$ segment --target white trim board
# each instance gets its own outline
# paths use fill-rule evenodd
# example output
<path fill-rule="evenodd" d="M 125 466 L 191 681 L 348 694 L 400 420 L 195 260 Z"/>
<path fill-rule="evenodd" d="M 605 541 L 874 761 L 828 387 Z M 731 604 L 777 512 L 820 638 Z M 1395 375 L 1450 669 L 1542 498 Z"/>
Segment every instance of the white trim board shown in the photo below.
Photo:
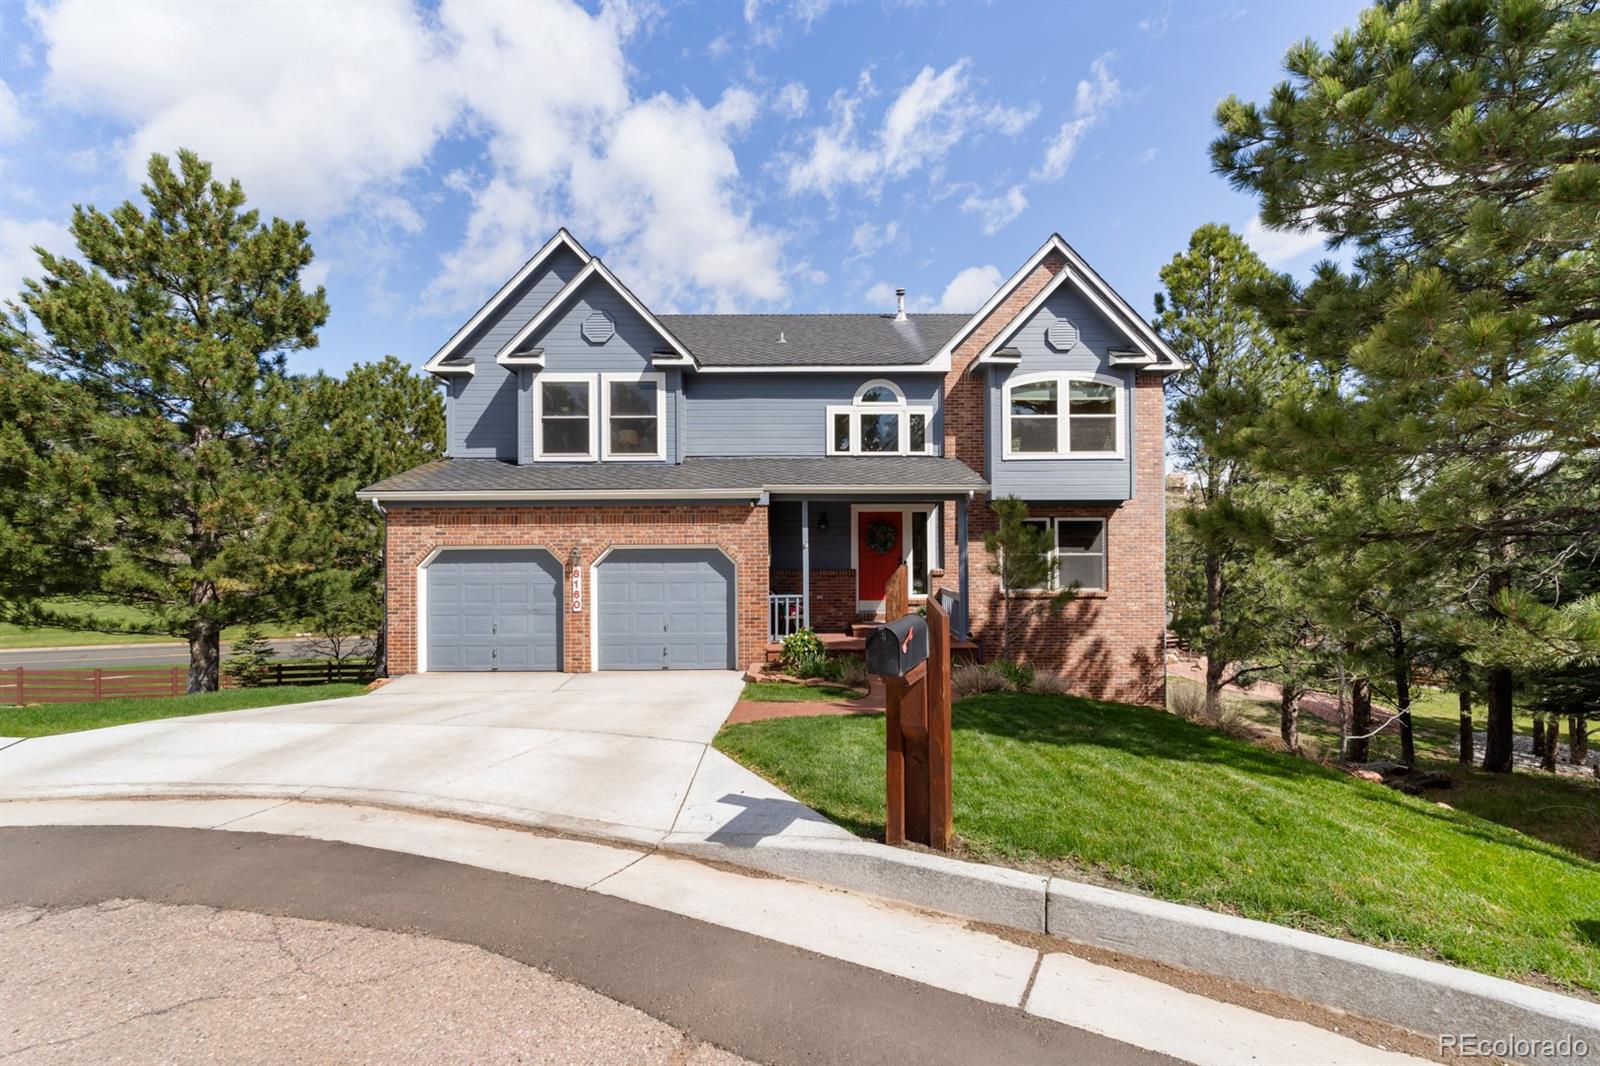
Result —
<path fill-rule="evenodd" d="M 940 507 L 938 503 L 896 504 L 852 503 L 850 507 L 850 567 L 855 576 L 855 598 L 857 612 L 876 611 L 884 606 L 884 600 L 864 600 L 860 598 L 859 533 L 859 516 L 863 513 L 878 513 L 897 512 L 901 514 L 903 542 L 909 542 L 912 529 L 912 515 L 919 512 L 929 514 L 925 544 L 922 549 L 927 553 L 931 587 L 931 575 L 937 554 L 934 548 L 940 542 L 932 516 Z M 908 589 L 908 600 L 921 601 L 927 596 Z"/>
<path fill-rule="evenodd" d="M 1052 291 L 1068 280 L 1154 363 L 1144 369 L 1159 371 L 1176 371 L 1187 369 L 1187 365 L 1119 294 L 1107 284 L 1059 234 L 1053 233 L 1033 254 L 979 309 L 952 337 L 938 353 L 937 359 L 951 360 L 955 349 L 968 338 L 1037 267 L 1053 251 L 1063 256 L 1065 264 L 1028 306 L 1015 316 L 986 347 L 974 363 L 995 361 L 993 356 L 1037 310 Z"/>
<path fill-rule="evenodd" d="M 1112 376 L 1083 371 L 1053 370 L 1010 376 L 1001 387 L 1001 458 L 1005 461 L 1062 461 L 1124 459 L 1127 452 L 1127 382 Z M 1072 451 L 1063 449 L 1062 445 L 1070 442 L 1070 386 L 1073 381 L 1087 381 L 1110 386 L 1114 389 L 1114 407 L 1113 420 L 1115 449 L 1111 451 Z M 1011 425 L 1013 417 L 1052 417 L 1056 418 L 1057 448 L 1054 452 L 1019 452 L 1012 449 Z M 1043 381 L 1057 382 L 1057 413 L 1053 416 L 1013 416 L 1009 394 L 1015 386 L 1039 383 Z"/>
<path fill-rule="evenodd" d="M 599 258 L 590 258 L 584 267 L 542 308 L 497 351 L 495 359 L 503 365 L 535 365 L 530 358 L 517 359 L 513 354 L 518 350 L 545 325 L 591 280 L 598 278 L 604 282 L 670 346 L 681 360 L 693 366 L 693 354 L 641 303 Z"/>
<path fill-rule="evenodd" d="M 422 368 L 425 372 L 443 375 L 464 373 L 470 375 L 476 371 L 471 364 L 461 367 L 444 367 L 439 364 L 453 351 L 456 346 L 480 326 L 505 303 L 516 290 L 559 248 L 564 247 L 572 251 L 586 264 L 592 257 L 563 226 L 493 295 L 479 309 L 458 331 L 425 362 Z"/>

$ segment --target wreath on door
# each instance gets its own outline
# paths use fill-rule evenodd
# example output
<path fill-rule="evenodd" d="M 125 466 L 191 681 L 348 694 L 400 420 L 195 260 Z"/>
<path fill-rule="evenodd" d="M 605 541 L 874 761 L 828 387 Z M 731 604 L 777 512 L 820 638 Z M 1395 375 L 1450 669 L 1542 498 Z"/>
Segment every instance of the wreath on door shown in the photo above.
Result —
<path fill-rule="evenodd" d="M 897 527 L 892 523 L 881 521 L 875 521 L 868 524 L 865 539 L 866 545 L 870 551 L 880 554 L 886 554 L 895 548 L 898 537 Z"/>

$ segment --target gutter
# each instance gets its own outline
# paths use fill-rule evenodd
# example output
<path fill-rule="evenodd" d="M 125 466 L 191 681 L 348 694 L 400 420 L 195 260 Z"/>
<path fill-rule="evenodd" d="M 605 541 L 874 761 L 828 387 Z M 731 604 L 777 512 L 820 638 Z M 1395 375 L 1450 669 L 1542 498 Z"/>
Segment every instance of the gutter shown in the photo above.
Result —
<path fill-rule="evenodd" d="M 527 490 L 474 491 L 468 490 L 416 491 L 360 491 L 355 496 L 371 502 L 474 502 L 567 501 L 700 500 L 757 499 L 770 494 L 799 495 L 966 495 L 990 489 L 988 485 L 910 484 L 899 483 L 890 485 L 771 485 L 760 487 L 733 487 L 709 489 Z"/>

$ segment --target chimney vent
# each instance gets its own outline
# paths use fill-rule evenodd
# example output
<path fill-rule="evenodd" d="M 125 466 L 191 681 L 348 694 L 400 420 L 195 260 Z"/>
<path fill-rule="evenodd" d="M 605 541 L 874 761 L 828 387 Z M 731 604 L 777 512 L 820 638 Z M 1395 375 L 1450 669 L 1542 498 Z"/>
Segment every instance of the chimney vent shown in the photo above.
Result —
<path fill-rule="evenodd" d="M 895 321 L 905 321 L 907 317 L 905 309 L 905 301 L 906 289 L 898 287 L 895 291 L 897 300 L 897 309 L 895 317 Z"/>

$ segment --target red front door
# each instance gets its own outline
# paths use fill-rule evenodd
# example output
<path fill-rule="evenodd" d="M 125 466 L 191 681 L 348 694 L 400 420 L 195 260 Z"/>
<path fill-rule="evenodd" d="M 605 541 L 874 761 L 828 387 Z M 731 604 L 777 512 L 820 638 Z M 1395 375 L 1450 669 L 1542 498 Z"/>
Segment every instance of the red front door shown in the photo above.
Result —
<path fill-rule="evenodd" d="M 888 579 L 904 560 L 904 533 L 902 512 L 861 512 L 858 516 L 857 538 L 858 582 L 858 599 L 862 601 L 881 601 L 885 599 Z"/>

